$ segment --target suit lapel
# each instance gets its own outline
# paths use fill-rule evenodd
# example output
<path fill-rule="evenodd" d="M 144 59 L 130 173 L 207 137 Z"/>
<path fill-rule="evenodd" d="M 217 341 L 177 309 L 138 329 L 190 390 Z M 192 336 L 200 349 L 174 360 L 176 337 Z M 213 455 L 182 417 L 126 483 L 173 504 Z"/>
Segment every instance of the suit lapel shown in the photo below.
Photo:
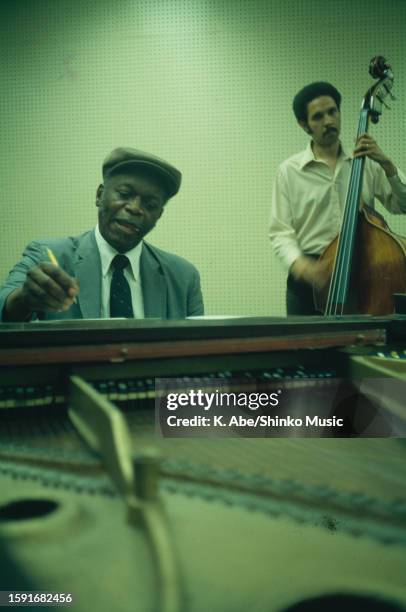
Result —
<path fill-rule="evenodd" d="M 83 318 L 100 318 L 101 310 L 101 264 L 99 252 L 93 230 L 83 237 L 78 246 L 74 263 L 75 274 L 79 282 L 80 292 L 78 298 L 78 304 L 82 313 Z"/>
<path fill-rule="evenodd" d="M 142 287 L 144 306 L 144 316 L 147 318 L 159 318 L 166 319 L 167 315 L 167 289 L 164 275 L 161 266 L 150 245 L 144 242 L 140 260 L 140 272 Z"/>

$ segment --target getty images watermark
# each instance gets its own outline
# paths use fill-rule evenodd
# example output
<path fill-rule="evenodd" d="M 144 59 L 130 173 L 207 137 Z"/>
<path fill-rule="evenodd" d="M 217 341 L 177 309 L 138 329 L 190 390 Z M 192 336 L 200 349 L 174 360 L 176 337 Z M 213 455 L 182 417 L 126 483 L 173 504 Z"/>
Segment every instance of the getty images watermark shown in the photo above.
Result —
<path fill-rule="evenodd" d="M 280 381 L 264 385 L 263 381 L 214 378 L 157 378 L 156 383 L 156 401 L 155 405 L 156 429 L 159 435 L 166 437 L 348 437 L 363 435 L 367 437 L 389 437 L 406 435 L 406 426 L 395 421 L 390 413 L 376 401 L 369 398 L 363 390 L 362 382 L 332 378 L 325 380 Z M 403 398 L 406 389 L 404 385 L 398 392 Z M 365 388 L 370 391 L 372 386 L 370 381 Z M 378 386 L 382 384 L 381 378 Z"/>

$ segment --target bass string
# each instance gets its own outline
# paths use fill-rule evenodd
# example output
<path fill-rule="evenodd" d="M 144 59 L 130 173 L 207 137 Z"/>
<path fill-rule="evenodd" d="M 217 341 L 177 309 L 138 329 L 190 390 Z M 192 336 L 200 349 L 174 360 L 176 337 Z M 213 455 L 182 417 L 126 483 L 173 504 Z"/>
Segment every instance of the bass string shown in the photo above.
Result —
<path fill-rule="evenodd" d="M 325 315 L 343 315 L 348 289 L 350 276 L 352 255 L 355 241 L 355 229 L 358 213 L 364 164 L 364 158 L 353 158 L 349 184 L 344 211 L 342 227 L 339 235 L 332 278 L 328 295 Z M 368 124 L 368 111 L 365 110 L 361 112 L 358 128 L 357 140 L 362 133 L 367 132 Z"/>

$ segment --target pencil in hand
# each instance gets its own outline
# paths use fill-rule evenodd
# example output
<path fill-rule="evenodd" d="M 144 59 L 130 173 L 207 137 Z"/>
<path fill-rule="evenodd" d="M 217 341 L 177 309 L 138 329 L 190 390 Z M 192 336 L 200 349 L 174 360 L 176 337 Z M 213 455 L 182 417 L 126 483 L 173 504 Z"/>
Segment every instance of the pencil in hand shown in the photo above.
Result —
<path fill-rule="evenodd" d="M 47 253 L 48 257 L 52 264 L 59 267 L 59 265 L 57 260 L 54 254 L 51 249 L 47 248 Z"/>
<path fill-rule="evenodd" d="M 58 267 L 59 267 L 59 263 L 54 254 L 50 248 L 46 248 L 47 254 L 49 259 L 52 264 Z M 77 300 L 76 297 L 73 297 L 73 303 L 77 304 Z"/>

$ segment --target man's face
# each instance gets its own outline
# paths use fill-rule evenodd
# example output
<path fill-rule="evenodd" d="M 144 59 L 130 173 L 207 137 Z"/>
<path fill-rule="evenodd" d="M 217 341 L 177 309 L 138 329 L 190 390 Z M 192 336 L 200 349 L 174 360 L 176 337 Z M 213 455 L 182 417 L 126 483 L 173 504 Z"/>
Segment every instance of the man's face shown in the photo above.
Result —
<path fill-rule="evenodd" d="M 307 123 L 300 122 L 302 126 L 307 132 L 311 134 L 313 141 L 320 146 L 329 146 L 336 143 L 339 137 L 341 122 L 340 112 L 333 98 L 329 96 L 321 96 L 311 101 L 307 106 Z"/>
<path fill-rule="evenodd" d="M 124 172 L 111 176 L 104 185 L 100 185 L 97 191 L 96 205 L 99 209 L 98 213 L 99 229 L 105 240 L 119 252 L 123 253 L 135 247 L 148 232 L 152 230 L 162 213 L 167 197 L 164 188 L 152 177 L 141 172 L 134 172 L 128 173 Z"/>

